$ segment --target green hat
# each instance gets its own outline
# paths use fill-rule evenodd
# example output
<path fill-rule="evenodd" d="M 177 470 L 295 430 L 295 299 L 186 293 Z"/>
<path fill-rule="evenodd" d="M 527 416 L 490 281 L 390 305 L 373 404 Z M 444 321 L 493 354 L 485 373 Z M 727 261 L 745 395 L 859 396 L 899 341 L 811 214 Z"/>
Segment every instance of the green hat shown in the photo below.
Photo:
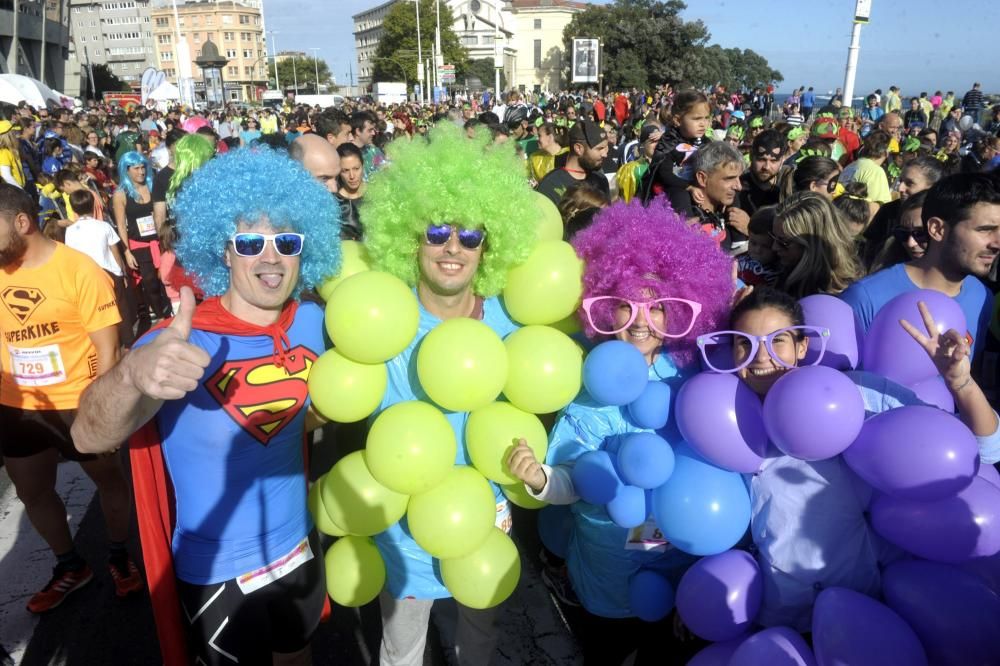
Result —
<path fill-rule="evenodd" d="M 726 136 L 729 137 L 731 136 L 737 140 L 742 140 L 745 134 L 745 130 L 741 125 L 737 124 L 733 124 L 727 129 Z"/>
<path fill-rule="evenodd" d="M 911 152 L 916 152 L 920 149 L 921 145 L 919 138 L 911 136 L 906 139 L 904 143 L 902 148 L 902 152 L 906 153 Z"/>
<path fill-rule="evenodd" d="M 824 117 L 813 124 L 811 131 L 813 137 L 825 139 L 835 139 L 838 137 L 839 125 L 836 120 L 829 117 Z"/>
<path fill-rule="evenodd" d="M 749 125 L 750 128 L 764 128 L 764 120 L 763 116 L 756 116 L 750 120 Z"/>
<path fill-rule="evenodd" d="M 807 135 L 806 130 L 801 127 L 792 127 L 788 132 L 786 138 L 789 141 L 794 141 Z"/>

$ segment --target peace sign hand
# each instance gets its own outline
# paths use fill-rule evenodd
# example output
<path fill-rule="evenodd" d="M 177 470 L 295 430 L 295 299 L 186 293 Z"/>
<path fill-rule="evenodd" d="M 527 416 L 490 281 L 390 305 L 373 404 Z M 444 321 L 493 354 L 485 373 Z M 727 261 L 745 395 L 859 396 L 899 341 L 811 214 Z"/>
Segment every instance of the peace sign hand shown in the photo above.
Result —
<path fill-rule="evenodd" d="M 925 334 L 906 320 L 900 320 L 900 324 L 921 346 L 929 356 L 951 392 L 957 392 L 971 381 L 971 349 L 967 338 L 953 328 L 941 334 L 925 302 L 918 302 L 918 308 L 928 335 Z"/>

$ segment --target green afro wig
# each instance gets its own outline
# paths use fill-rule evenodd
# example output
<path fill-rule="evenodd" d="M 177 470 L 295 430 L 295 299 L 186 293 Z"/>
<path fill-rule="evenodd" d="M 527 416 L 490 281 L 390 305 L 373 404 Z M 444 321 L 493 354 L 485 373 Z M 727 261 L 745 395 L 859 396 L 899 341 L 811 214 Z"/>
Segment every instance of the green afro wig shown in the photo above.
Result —
<path fill-rule="evenodd" d="M 534 196 L 526 180 L 523 161 L 516 156 L 512 142 L 494 146 L 487 131 L 469 140 L 462 129 L 450 123 L 444 123 L 429 131 L 428 140 L 396 140 L 387 147 L 389 165 L 372 177 L 359 212 L 365 232 L 365 243 L 374 268 L 387 272 L 414 286 L 419 278 L 418 253 L 428 224 L 455 223 L 466 228 L 484 228 L 487 234 L 485 248 L 473 285 L 474 293 L 484 297 L 494 296 L 503 289 L 509 268 L 525 261 L 536 240 L 537 210 Z"/>

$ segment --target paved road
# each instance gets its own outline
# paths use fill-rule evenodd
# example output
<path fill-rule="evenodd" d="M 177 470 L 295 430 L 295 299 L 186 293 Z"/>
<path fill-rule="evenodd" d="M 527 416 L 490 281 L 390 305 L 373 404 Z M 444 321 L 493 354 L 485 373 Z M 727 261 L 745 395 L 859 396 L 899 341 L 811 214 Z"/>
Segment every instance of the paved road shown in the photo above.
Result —
<path fill-rule="evenodd" d="M 111 579 L 104 565 L 107 539 L 93 484 L 74 463 L 60 465 L 58 489 L 64 500 L 79 551 L 95 569 L 95 581 L 72 596 L 62 607 L 39 619 L 23 609 L 30 595 L 48 579 L 54 561 L 41 539 L 34 533 L 5 473 L 0 467 L 0 664 L 89 666 L 93 664 L 159 664 L 159 655 L 148 595 L 122 600 L 114 599 Z M 519 586 L 501 612 L 500 647 L 492 666 L 571 666 L 580 662 L 578 648 L 538 575 L 538 564 L 533 554 L 539 552 L 532 513 L 518 510 L 514 517 L 518 527 L 515 536 L 522 550 L 522 576 Z M 314 660 L 317 665 L 360 666 L 376 663 L 380 622 L 376 603 L 360 609 L 335 608 L 332 620 L 321 627 L 314 641 Z M 436 666 L 448 663 L 446 652 L 449 635 L 433 626 L 424 664 Z M 441 626 L 446 628 L 455 606 L 440 601 L 434 610 Z M 315 449 L 313 469 L 328 470 L 330 461 L 321 459 L 326 452 L 321 441 Z M 133 539 L 132 552 L 140 552 Z"/>

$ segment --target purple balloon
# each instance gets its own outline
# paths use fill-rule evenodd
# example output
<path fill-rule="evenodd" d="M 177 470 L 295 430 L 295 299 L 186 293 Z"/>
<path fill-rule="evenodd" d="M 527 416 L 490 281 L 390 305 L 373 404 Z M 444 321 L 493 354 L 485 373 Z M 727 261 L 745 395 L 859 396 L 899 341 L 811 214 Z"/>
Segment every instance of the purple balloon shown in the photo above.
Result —
<path fill-rule="evenodd" d="M 998 472 L 995 465 L 987 463 L 981 462 L 977 474 L 981 478 L 1000 488 L 1000 472 Z"/>
<path fill-rule="evenodd" d="M 943 378 L 939 375 L 924 380 L 910 386 L 920 400 L 929 405 L 935 406 L 944 411 L 953 414 L 955 410 L 954 398 L 944 382 Z"/>
<path fill-rule="evenodd" d="M 865 417 L 865 406 L 860 391 L 851 379 L 842 372 L 821 366 L 799 368 L 789 372 L 777 380 L 766 396 L 763 407 L 764 424 L 768 435 L 776 447 L 786 454 L 795 458 L 811 461 L 823 460 L 836 456 L 849 447 L 861 430 Z"/>
<path fill-rule="evenodd" d="M 973 573 L 983 580 L 988 587 L 994 592 L 1000 595 L 1000 553 L 989 557 L 974 558 L 962 563 L 958 565 L 961 569 Z"/>
<path fill-rule="evenodd" d="M 903 293 L 890 301 L 878 311 L 865 337 L 862 355 L 862 364 L 865 370 L 886 376 L 899 383 L 910 386 L 939 374 L 935 366 L 921 346 L 900 326 L 899 321 L 904 319 L 926 333 L 917 304 L 924 301 L 941 333 L 954 328 L 962 334 L 967 332 L 966 318 L 961 308 L 954 299 L 941 292 L 923 289 Z"/>
<path fill-rule="evenodd" d="M 686 666 L 728 666 L 732 655 L 736 650 L 748 637 L 748 635 L 742 635 L 732 640 L 711 644 L 699 651 L 692 659 L 687 662 Z"/>
<path fill-rule="evenodd" d="M 977 476 L 968 487 L 952 497 L 931 501 L 912 500 L 883 495 L 875 499 L 871 508 L 872 525 L 876 532 L 890 542 L 919 557 L 940 562 L 959 563 L 974 557 L 987 557 L 1000 552 L 1000 489 Z"/>
<path fill-rule="evenodd" d="M 720 554 L 703 558 L 690 567 L 682 578 L 677 589 L 676 604 L 682 620 L 692 632 L 703 639 L 715 642 L 730 640 L 746 632 L 755 618 L 760 608 L 763 591 L 762 575 L 753 556 L 742 550 L 731 550 Z"/>
<path fill-rule="evenodd" d="M 1000 650 L 1000 597 L 992 591 L 975 575 L 950 565 L 916 560 L 904 560 L 889 566 L 883 573 L 883 594 L 886 604 L 900 615 L 918 635 L 925 649 L 929 662 L 937 666 L 968 666 L 972 664 L 996 664 Z"/>
<path fill-rule="evenodd" d="M 752 473 L 758 471 L 766 453 L 768 442 L 762 419 L 762 409 L 759 397 L 734 375 L 709 372 L 703 372 L 686 381 L 679 391 L 675 405 L 676 421 L 682 436 L 701 457 L 717 466 L 730 471 Z"/>
<path fill-rule="evenodd" d="M 846 588 L 830 587 L 820 593 L 814 605 L 812 624 L 813 649 L 819 666 L 927 666 L 927 658 L 919 639 L 910 626 L 891 609 L 866 595 Z"/>
<path fill-rule="evenodd" d="M 733 654 L 729 662 L 729 666 L 816 666 L 816 660 L 804 639 L 795 631 L 786 627 L 772 627 L 755 634 L 746 639 Z"/>
<path fill-rule="evenodd" d="M 824 294 L 817 294 L 801 299 L 799 304 L 803 307 L 804 319 L 807 325 L 825 327 L 830 330 L 830 336 L 827 341 L 826 351 L 819 364 L 839 370 L 852 370 L 858 367 L 860 352 L 863 342 L 863 335 L 860 323 L 852 307 L 839 298 Z M 805 365 L 813 363 L 820 350 L 811 345 L 804 360 Z"/>
<path fill-rule="evenodd" d="M 867 420 L 853 445 L 844 452 L 844 459 L 854 472 L 876 489 L 899 498 L 931 500 L 952 496 L 969 485 L 976 473 L 979 449 L 975 436 L 958 418 L 934 407 L 916 405 L 897 408 L 879 414 Z"/>

